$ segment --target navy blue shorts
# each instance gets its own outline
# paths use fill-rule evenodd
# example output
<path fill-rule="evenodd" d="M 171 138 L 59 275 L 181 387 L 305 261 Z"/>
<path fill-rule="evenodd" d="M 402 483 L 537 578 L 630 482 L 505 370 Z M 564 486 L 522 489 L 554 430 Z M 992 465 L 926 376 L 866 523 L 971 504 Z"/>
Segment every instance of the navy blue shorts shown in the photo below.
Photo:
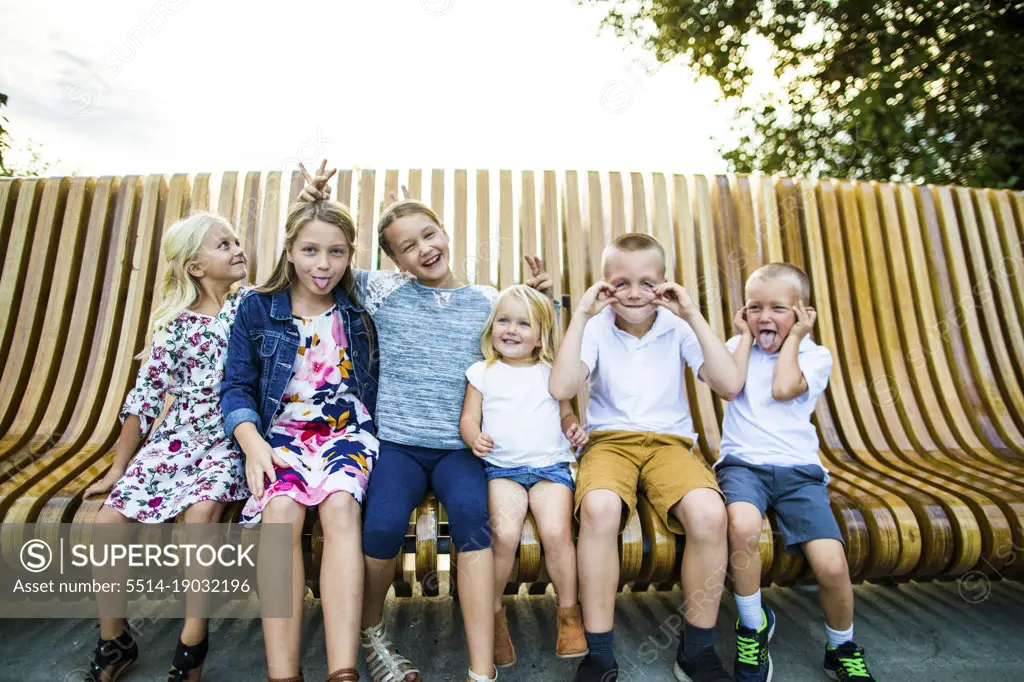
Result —
<path fill-rule="evenodd" d="M 726 498 L 726 506 L 738 502 L 747 502 L 755 506 L 763 517 L 770 506 L 775 512 L 777 525 L 787 551 L 793 554 L 802 554 L 801 544 L 818 539 L 834 539 L 844 542 L 831 508 L 825 482 L 825 472 L 821 467 L 813 465 L 789 466 L 754 465 L 728 455 L 715 469 L 719 484 Z"/>
<path fill-rule="evenodd" d="M 528 490 L 534 485 L 544 480 L 562 484 L 568 487 L 570 491 L 575 491 L 575 485 L 573 481 L 569 463 L 563 462 L 543 467 L 533 467 L 525 466 L 504 468 L 488 464 L 484 467 L 487 481 L 497 478 L 503 478 L 511 480 L 521 485 Z"/>
<path fill-rule="evenodd" d="M 432 490 L 447 513 L 453 549 L 459 553 L 490 548 L 491 542 L 486 481 L 483 462 L 467 448 L 448 450 L 405 445 L 380 440 L 379 455 L 369 479 L 363 518 L 363 553 L 370 557 L 383 560 L 394 558 L 402 547 L 412 512 L 422 500 L 428 488 Z"/>

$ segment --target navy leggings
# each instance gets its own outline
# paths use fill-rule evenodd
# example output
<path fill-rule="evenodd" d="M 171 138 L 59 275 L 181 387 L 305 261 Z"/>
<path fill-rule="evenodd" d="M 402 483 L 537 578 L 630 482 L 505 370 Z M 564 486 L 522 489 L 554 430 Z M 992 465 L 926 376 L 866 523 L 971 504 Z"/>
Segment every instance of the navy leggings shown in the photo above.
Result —
<path fill-rule="evenodd" d="M 411 513 L 422 500 L 429 486 L 447 511 L 453 551 L 464 552 L 490 548 L 491 544 L 487 498 L 487 485 L 483 462 L 467 448 L 451 450 L 404 445 L 381 440 L 378 458 L 372 470 L 366 495 L 363 524 L 363 551 L 365 555 L 382 560 L 392 559 L 399 553 L 409 525 Z"/>

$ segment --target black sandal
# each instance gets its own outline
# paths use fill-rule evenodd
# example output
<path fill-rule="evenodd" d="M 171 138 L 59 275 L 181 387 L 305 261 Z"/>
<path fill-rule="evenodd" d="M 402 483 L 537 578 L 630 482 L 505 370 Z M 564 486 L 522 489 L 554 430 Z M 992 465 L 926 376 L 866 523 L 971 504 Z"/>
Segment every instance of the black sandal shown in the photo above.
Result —
<path fill-rule="evenodd" d="M 199 679 L 204 661 L 208 652 L 209 638 L 208 633 L 201 642 L 191 646 L 183 644 L 179 638 L 171 667 L 168 675 L 167 682 L 192 682 L 192 672 L 196 672 L 195 680 Z"/>
<path fill-rule="evenodd" d="M 137 660 L 139 652 L 136 640 L 126 625 L 119 636 L 113 639 L 105 640 L 100 638 L 94 651 L 89 670 L 84 678 L 85 682 L 116 682 L 129 666 Z"/>

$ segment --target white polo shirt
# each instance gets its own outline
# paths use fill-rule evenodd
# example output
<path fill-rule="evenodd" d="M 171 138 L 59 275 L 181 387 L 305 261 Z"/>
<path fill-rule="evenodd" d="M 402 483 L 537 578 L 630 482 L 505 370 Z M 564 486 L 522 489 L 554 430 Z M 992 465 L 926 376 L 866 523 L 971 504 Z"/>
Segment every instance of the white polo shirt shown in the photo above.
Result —
<path fill-rule="evenodd" d="M 827 386 L 833 360 L 828 348 L 816 344 L 808 337 L 803 337 L 798 350 L 798 363 L 809 389 L 792 401 L 778 402 L 771 395 L 772 377 L 779 353 L 765 353 L 755 342 L 752 348 L 745 385 L 737 397 L 727 404 L 724 417 L 719 461 L 729 455 L 753 464 L 775 466 L 822 465 L 818 453 L 818 437 L 811 419 L 818 398 Z M 741 337 L 735 336 L 727 341 L 726 346 L 731 353 L 738 345 Z"/>
<path fill-rule="evenodd" d="M 587 412 L 588 429 L 597 430 L 612 430 L 669 434 L 696 440 L 686 394 L 683 374 L 684 364 L 689 365 L 696 376 L 705 360 L 698 339 L 688 324 L 665 309 L 659 308 L 652 328 L 639 339 L 616 327 L 614 310 L 609 306 L 587 323 L 582 340 L 581 359 L 589 369 L 590 400 Z"/>

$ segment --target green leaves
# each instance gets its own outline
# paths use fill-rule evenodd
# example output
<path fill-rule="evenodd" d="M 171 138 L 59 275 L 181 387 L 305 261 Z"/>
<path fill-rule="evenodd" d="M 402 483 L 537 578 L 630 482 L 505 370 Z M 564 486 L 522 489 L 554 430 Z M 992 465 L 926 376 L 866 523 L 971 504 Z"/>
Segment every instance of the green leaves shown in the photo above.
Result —
<path fill-rule="evenodd" d="M 1024 0 L 583 0 L 610 7 L 604 25 L 650 50 L 661 63 L 681 55 L 702 75 L 715 79 L 724 98 L 738 102 L 737 147 L 722 151 L 733 170 L 985 186 L 1024 188 L 1024 39 Z M 751 97 L 753 71 L 774 66 L 776 89 L 769 97 Z M 748 56 L 753 39 L 770 43 L 772 64 L 751 64 Z"/>

